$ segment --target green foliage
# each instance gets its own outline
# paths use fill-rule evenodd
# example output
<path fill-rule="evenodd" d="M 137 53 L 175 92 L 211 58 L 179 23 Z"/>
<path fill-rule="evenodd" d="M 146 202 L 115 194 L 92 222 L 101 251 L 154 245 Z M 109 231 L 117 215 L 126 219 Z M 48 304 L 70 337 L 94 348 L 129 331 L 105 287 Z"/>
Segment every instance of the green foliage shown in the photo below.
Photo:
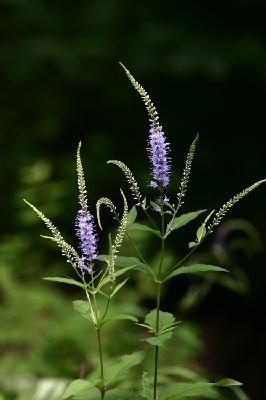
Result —
<path fill-rule="evenodd" d="M 89 381 L 81 379 L 78 379 L 70 383 L 62 397 L 62 400 L 74 400 L 83 396 L 88 396 L 88 393 L 89 389 L 96 387 L 101 381 L 99 380 Z"/>
<path fill-rule="evenodd" d="M 199 211 L 191 212 L 187 213 L 173 219 L 169 224 L 167 228 L 167 231 L 165 236 L 167 236 L 173 231 L 185 225 L 196 218 L 202 213 L 206 211 L 207 210 L 197 210 Z"/>
<path fill-rule="evenodd" d="M 75 300 L 74 302 L 73 300 L 73 306 L 74 310 L 81 314 L 81 316 L 87 319 L 92 320 L 91 308 L 88 302 L 88 301 L 79 300 Z"/>
<path fill-rule="evenodd" d="M 159 311 L 159 319 L 158 330 L 157 327 L 157 311 L 158 310 L 154 309 L 146 315 L 145 320 L 143 324 L 138 323 L 138 325 L 147 328 L 149 332 L 155 335 L 144 340 L 152 345 L 162 347 L 166 341 L 172 337 L 172 332 L 177 324 L 174 317 L 171 313 Z"/>
<path fill-rule="evenodd" d="M 133 231 L 137 230 L 142 231 L 146 231 L 150 232 L 159 237 L 161 237 L 161 235 L 160 231 L 156 230 L 153 229 L 146 225 L 138 223 L 133 223 L 129 225 L 128 225 L 126 229 L 129 231 Z"/>
<path fill-rule="evenodd" d="M 193 264 L 193 265 L 178 267 L 169 274 L 163 279 L 163 283 L 164 282 L 172 278 L 181 274 L 192 274 L 202 272 L 227 272 L 229 271 L 225 269 L 217 266 L 202 264 Z"/>
<path fill-rule="evenodd" d="M 129 268 L 143 272 L 151 277 L 152 275 L 149 268 L 142 262 L 136 257 L 117 256 L 115 260 L 115 266 L 121 268 Z M 104 261 L 108 260 L 108 255 L 100 255 L 96 258 L 101 261 Z"/>
<path fill-rule="evenodd" d="M 129 212 L 127 218 L 127 224 L 130 225 L 134 224 L 135 221 L 137 217 L 137 211 L 136 206 L 133 206 Z"/>
<path fill-rule="evenodd" d="M 83 289 L 86 289 L 86 285 L 71 278 L 57 277 L 45 277 L 44 280 L 52 281 L 77 286 Z"/>
<path fill-rule="evenodd" d="M 170 388 L 165 391 L 159 396 L 159 400 L 177 400 L 189 397 L 200 396 L 204 396 L 214 387 L 224 386 L 225 387 L 238 386 L 242 384 L 238 382 L 230 379 L 225 379 L 215 383 L 204 382 L 188 383 L 178 383 L 172 384 Z"/>

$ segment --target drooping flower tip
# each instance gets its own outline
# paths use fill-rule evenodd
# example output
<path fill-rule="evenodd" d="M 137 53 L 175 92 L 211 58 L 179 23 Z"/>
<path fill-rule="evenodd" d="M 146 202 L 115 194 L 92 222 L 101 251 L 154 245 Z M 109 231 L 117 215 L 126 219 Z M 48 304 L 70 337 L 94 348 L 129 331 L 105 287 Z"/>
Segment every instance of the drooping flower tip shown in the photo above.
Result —
<path fill-rule="evenodd" d="M 149 159 L 151 163 L 151 168 L 152 176 L 153 180 L 150 182 L 150 186 L 154 188 L 158 187 L 160 185 L 165 188 L 169 185 L 169 181 L 170 169 L 171 161 L 169 155 L 169 143 L 166 142 L 166 139 L 161 126 L 156 127 L 153 122 L 151 122 L 149 138 L 148 149 Z"/>
<path fill-rule="evenodd" d="M 82 210 L 79 210 L 77 215 L 76 222 L 76 234 L 79 240 L 79 245 L 81 253 L 80 262 L 80 268 L 87 271 L 87 272 L 91 272 L 93 263 L 97 256 L 97 242 L 98 240 L 95 228 L 94 219 L 90 212 Z"/>

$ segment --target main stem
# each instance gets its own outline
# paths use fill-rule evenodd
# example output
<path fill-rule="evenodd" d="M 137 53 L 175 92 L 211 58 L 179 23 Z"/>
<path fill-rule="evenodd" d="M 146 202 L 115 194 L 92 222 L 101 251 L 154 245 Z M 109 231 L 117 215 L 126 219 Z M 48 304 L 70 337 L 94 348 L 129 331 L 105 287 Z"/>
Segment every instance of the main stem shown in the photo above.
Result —
<path fill-rule="evenodd" d="M 99 327 L 97 327 L 97 332 L 98 344 L 100 360 L 100 367 L 101 379 L 104 383 L 104 378 L 103 361 L 102 349 L 101 338 L 101 328 Z M 105 396 L 105 390 L 104 386 L 101 390 L 101 400 L 103 400 Z"/>
<path fill-rule="evenodd" d="M 101 334 L 101 327 L 99 323 L 100 316 L 97 303 L 96 296 L 94 290 L 93 296 L 94 305 L 95 309 L 96 319 L 96 326 L 95 324 L 97 334 L 98 344 L 99 353 L 100 363 L 100 372 L 101 378 L 103 385 L 104 385 L 104 376 L 103 359 L 102 347 Z M 103 400 L 105 396 L 105 385 L 100 389 L 101 393 L 101 400 Z M 94 285 L 94 278 L 92 275 L 92 283 L 93 291 L 94 289 L 95 290 Z"/>
<path fill-rule="evenodd" d="M 157 302 L 156 311 L 156 334 L 160 333 L 159 332 L 159 316 L 161 297 L 161 275 L 163 263 L 164 255 L 164 247 L 165 243 L 164 232 L 165 228 L 164 227 L 163 201 L 163 195 L 161 194 L 161 202 L 162 224 L 161 255 L 158 273 L 157 280 L 157 293 L 156 297 L 157 299 L 156 304 Z M 154 375 L 154 384 L 153 399 L 156 400 L 157 398 L 157 389 L 158 369 L 159 347 L 160 346 L 155 346 L 155 354 Z"/>

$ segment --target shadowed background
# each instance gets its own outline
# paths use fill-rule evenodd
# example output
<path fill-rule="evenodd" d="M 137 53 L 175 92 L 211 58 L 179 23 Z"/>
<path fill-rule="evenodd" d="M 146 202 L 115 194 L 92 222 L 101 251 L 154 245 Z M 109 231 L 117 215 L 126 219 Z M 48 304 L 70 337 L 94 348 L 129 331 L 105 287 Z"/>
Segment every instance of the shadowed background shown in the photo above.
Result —
<path fill-rule="evenodd" d="M 48 338 L 40 320 L 47 318 L 45 311 L 46 290 L 52 291 L 58 309 L 65 307 L 59 293 L 68 298 L 67 288 L 48 286 L 40 280 L 41 276 L 64 273 L 66 266 L 52 246 L 39 239 L 39 234 L 45 231 L 21 200 L 25 197 L 45 211 L 72 241 L 75 215 L 77 210 L 77 194 L 75 170 L 75 153 L 80 138 L 83 143 L 82 151 L 91 209 L 100 196 L 108 196 L 121 204 L 118 187 L 127 188 L 120 171 L 106 164 L 107 159 L 117 159 L 127 162 L 144 189 L 149 181 L 149 168 L 146 151 L 148 123 L 144 106 L 117 63 L 122 60 L 148 92 L 157 108 L 163 128 L 171 145 L 173 179 L 170 193 L 174 199 L 188 148 L 198 131 L 201 137 L 194 163 L 190 189 L 184 211 L 205 208 L 212 209 L 221 205 L 234 194 L 265 176 L 265 139 L 266 51 L 265 15 L 266 7 L 263 1 L 235 0 L 218 4 L 206 1 L 133 2 L 96 0 L 71 2 L 2 0 L 0 4 L 0 67 L 1 85 L 0 96 L 1 230 L 0 259 L 1 263 L 0 302 L 3 319 L 0 337 L 0 347 L 3 352 L 0 370 L 49 376 L 75 377 L 75 371 L 53 366 L 53 362 L 44 362 L 42 357 L 52 357 L 53 350 L 45 348 Z M 265 329 L 262 325 L 265 301 L 265 186 L 240 202 L 226 219 L 228 224 L 204 246 L 202 257 L 210 257 L 211 252 L 222 252 L 225 260 L 244 271 L 245 289 L 232 291 L 221 285 L 215 286 L 197 309 L 189 312 L 187 317 L 199 323 L 206 348 L 197 361 L 212 374 L 227 375 L 244 382 L 246 390 L 253 400 L 261 399 L 265 348 Z M 185 282 L 170 284 L 163 305 L 174 310 L 189 284 Z M 171 242 L 171 249 L 181 255 L 189 240 L 193 240 L 196 225 L 191 233 L 187 227 L 184 238 Z M 24 312 L 23 301 L 31 292 L 37 291 L 34 298 L 26 298 L 28 305 L 34 303 L 37 307 L 27 314 L 28 322 L 21 316 Z M 153 307 L 152 297 L 145 297 L 143 288 L 136 284 L 136 289 L 142 304 Z M 31 347 L 32 335 L 42 338 L 35 345 L 45 347 L 40 356 Z M 106 228 L 113 223 L 106 213 Z M 54 304 L 50 298 L 47 313 Z M 64 360 L 69 352 L 63 348 Z M 153 245 L 146 251 L 155 252 Z M 105 235 L 100 242 L 105 247 Z M 51 340 L 62 334 L 58 331 Z"/>

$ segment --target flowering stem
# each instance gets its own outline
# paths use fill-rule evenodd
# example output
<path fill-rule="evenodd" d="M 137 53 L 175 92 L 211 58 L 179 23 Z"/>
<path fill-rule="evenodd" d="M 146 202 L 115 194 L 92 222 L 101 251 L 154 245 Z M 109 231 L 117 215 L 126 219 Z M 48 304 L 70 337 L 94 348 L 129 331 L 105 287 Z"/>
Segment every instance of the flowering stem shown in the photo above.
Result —
<path fill-rule="evenodd" d="M 160 310 L 161 294 L 161 274 L 163 265 L 164 255 L 165 240 L 164 233 L 165 228 L 164 219 L 163 204 L 164 206 L 163 198 L 163 194 L 161 189 L 160 204 L 161 202 L 162 227 L 161 251 L 161 256 L 160 260 L 158 273 L 157 280 L 157 297 L 156 318 L 156 334 L 160 333 L 159 332 L 159 314 Z M 153 396 L 154 400 L 156 400 L 157 396 L 157 385 L 158 369 L 159 347 L 160 346 L 155 346 L 155 356 L 154 377 L 154 387 Z"/>
<path fill-rule="evenodd" d="M 92 272 L 92 281 L 91 279 L 93 290 L 93 296 L 94 306 L 95 310 L 96 322 L 95 326 L 97 334 L 98 346 L 100 362 L 100 374 L 103 385 L 101 389 L 100 388 L 101 394 L 101 399 L 103 400 L 105 395 L 104 376 L 103 358 L 102 349 L 101 333 L 100 316 L 97 303 L 95 292 L 94 281 L 94 277 Z M 108 300 L 108 304 L 106 312 L 107 312 L 109 304 Z"/>

